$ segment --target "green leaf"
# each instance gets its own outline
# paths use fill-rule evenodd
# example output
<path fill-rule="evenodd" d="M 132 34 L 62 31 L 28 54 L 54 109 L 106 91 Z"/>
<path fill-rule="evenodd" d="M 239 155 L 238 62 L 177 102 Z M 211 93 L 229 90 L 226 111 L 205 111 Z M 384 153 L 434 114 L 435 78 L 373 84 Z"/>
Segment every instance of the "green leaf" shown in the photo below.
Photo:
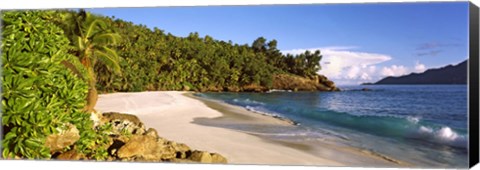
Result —
<path fill-rule="evenodd" d="M 29 146 L 31 148 L 38 148 L 42 147 L 42 144 L 39 142 L 35 140 L 30 139 L 26 139 L 28 140 L 25 140 L 26 146 Z"/>
<path fill-rule="evenodd" d="M 9 140 L 18 136 L 13 132 L 10 132 L 6 134 L 4 140 Z"/>
<path fill-rule="evenodd" d="M 2 153 L 2 157 L 5 158 L 9 158 L 10 152 L 8 148 L 9 147 L 4 147 Z"/>

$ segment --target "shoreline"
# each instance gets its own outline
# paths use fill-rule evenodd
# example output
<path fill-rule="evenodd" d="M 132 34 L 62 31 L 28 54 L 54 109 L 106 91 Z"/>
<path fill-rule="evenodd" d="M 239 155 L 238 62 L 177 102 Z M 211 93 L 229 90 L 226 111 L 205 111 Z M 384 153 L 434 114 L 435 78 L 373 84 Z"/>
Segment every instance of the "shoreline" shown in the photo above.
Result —
<path fill-rule="evenodd" d="M 202 102 L 209 107 L 220 112 L 225 116 L 225 113 L 230 113 L 229 116 L 235 116 L 235 118 L 240 119 L 247 117 L 250 117 L 250 120 L 255 119 L 253 118 L 260 119 L 268 119 L 272 118 L 281 121 L 277 123 L 279 124 L 283 124 L 285 123 L 289 125 L 296 126 L 300 124 L 288 118 L 277 115 L 269 114 L 252 110 L 249 110 L 242 107 L 226 103 L 211 99 L 204 98 L 197 96 L 193 94 L 197 92 L 192 93 L 188 92 L 183 94 L 184 96 L 192 98 L 198 100 Z M 271 124 L 271 119 L 270 121 L 266 121 Z M 284 123 L 279 123 L 282 122 Z"/>
<path fill-rule="evenodd" d="M 345 166 L 353 165 L 394 167 L 407 165 L 390 161 L 384 157 L 363 151 L 357 151 L 353 148 L 342 147 L 318 141 L 314 143 L 272 139 L 261 133 L 256 134 L 251 132 L 258 131 L 270 132 L 279 128 L 293 128 L 297 127 L 287 121 L 249 111 L 244 108 L 198 97 L 189 92 L 167 91 L 159 92 L 117 93 L 99 95 L 99 100 L 95 109 L 101 112 L 107 112 L 112 111 L 132 114 L 137 116 L 147 127 L 156 129 L 160 137 L 187 144 L 192 148 L 219 153 L 225 156 L 230 164 L 287 165 Z M 336 155 L 346 156 L 346 160 L 333 160 L 340 157 Z"/>
<path fill-rule="evenodd" d="M 279 139 L 270 137 L 275 135 L 276 132 L 268 132 L 269 129 L 274 129 L 283 128 L 287 131 L 299 127 L 291 122 L 294 122 L 287 118 L 279 118 L 265 114 L 253 112 L 243 107 L 234 105 L 211 99 L 204 98 L 196 96 L 191 93 L 186 93 L 184 95 L 204 102 L 207 106 L 222 113 L 222 117 L 207 120 L 199 118 L 194 123 L 204 125 L 231 129 L 259 137 L 263 139 L 264 141 L 297 149 L 318 156 L 323 157 L 331 155 L 339 156 L 340 155 L 345 158 L 341 163 L 348 162 L 348 165 L 367 167 L 379 167 L 383 166 L 388 167 L 410 167 L 412 164 L 378 153 L 368 150 L 353 147 L 337 145 L 335 141 L 316 141 L 312 142 L 291 140 L 283 138 Z M 243 116 L 255 116 L 257 120 L 251 119 L 246 122 L 235 118 L 242 117 Z M 272 127 L 272 120 L 267 119 L 273 119 L 284 122 Z M 226 124 L 236 124 L 237 126 L 226 126 Z M 237 128 L 239 123 L 243 127 Z M 263 133 L 258 131 L 268 131 Z"/>

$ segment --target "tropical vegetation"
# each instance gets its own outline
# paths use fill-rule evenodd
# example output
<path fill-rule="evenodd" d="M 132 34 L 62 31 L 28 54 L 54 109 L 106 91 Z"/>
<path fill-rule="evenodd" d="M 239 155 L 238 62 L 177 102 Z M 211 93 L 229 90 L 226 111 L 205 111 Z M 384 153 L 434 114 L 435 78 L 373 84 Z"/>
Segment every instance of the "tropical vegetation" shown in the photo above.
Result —
<path fill-rule="evenodd" d="M 245 91 L 245 87 L 252 85 L 271 88 L 273 80 L 275 74 L 283 74 L 296 75 L 312 79 L 320 68 L 321 51 L 308 52 L 299 55 L 283 54 L 277 48 L 277 40 L 268 41 L 263 37 L 259 37 L 250 44 L 236 44 L 230 41 L 216 40 L 210 36 L 200 37 L 198 32 L 192 32 L 186 37 L 177 37 L 158 28 L 151 29 L 144 25 L 137 25 L 133 23 L 112 17 L 106 17 L 98 16 L 110 27 L 114 29 L 121 37 L 121 41 L 115 48 L 120 57 L 119 64 L 123 74 L 115 74 L 107 67 L 99 66 L 94 69 L 98 75 L 97 80 L 97 88 L 103 92 L 109 92 L 120 91 L 124 92 L 133 91 L 158 90 L 183 90 L 206 91 L 229 91 L 229 89 L 239 89 L 235 91 Z"/>
<path fill-rule="evenodd" d="M 277 41 L 260 37 L 253 41 L 251 45 L 216 40 L 208 35 L 201 37 L 196 31 L 185 37 L 177 37 L 158 28 L 150 28 L 112 17 L 94 15 L 84 11 L 58 10 L 56 11 L 8 11 L 2 13 L 2 126 L 2 157 L 7 158 L 49 158 L 56 152 L 45 145 L 47 138 L 54 134 L 63 133 L 73 126 L 79 131 L 80 139 L 66 149 L 74 149 L 91 159 L 104 160 L 107 154 L 106 127 L 94 127 L 90 117 L 97 100 L 97 89 L 101 92 L 128 92 L 152 90 L 234 91 L 248 91 L 253 87 L 259 87 L 271 90 L 277 77 L 285 77 L 289 80 L 305 79 L 318 81 L 317 71 L 320 69 L 321 51 L 312 52 L 308 51 L 300 55 L 282 54 L 277 47 Z"/>
<path fill-rule="evenodd" d="M 26 11 L 22 12 L 6 12 L 2 14 L 3 27 L 1 48 L 2 54 L 2 129 L 3 136 L 2 143 L 2 157 L 7 158 L 50 158 L 53 153 L 45 144 L 46 140 L 49 135 L 60 133 L 73 125 L 80 131 L 80 138 L 76 143 L 77 150 L 101 160 L 107 149 L 99 147 L 108 141 L 103 140 L 106 134 L 100 132 L 93 129 L 93 122 L 89 119 L 90 115 L 84 112 L 85 101 L 88 90 L 88 85 L 80 76 L 76 76 L 73 71 L 67 69 L 61 62 L 77 63 L 75 57 L 68 52 L 72 49 L 71 43 L 64 35 L 64 31 L 48 20 L 54 16 L 53 12 Z M 79 68 L 83 69 L 77 64 L 72 64 Z"/>

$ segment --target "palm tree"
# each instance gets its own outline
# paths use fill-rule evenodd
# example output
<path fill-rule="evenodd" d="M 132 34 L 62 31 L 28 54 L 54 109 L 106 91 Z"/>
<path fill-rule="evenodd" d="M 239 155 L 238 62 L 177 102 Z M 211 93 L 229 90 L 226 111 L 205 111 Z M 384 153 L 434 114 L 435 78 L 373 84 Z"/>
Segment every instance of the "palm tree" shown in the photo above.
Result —
<path fill-rule="evenodd" d="M 109 31 L 105 23 L 101 20 L 82 10 L 78 14 L 72 13 L 70 17 L 69 17 L 74 24 L 76 28 L 74 28 L 75 35 L 73 35 L 74 44 L 77 49 L 77 56 L 87 71 L 87 77 L 89 88 L 85 110 L 88 112 L 92 111 L 97 101 L 98 95 L 95 85 L 96 85 L 96 76 L 94 70 L 95 64 L 99 61 L 105 65 L 112 71 L 117 74 L 121 74 L 119 63 L 119 57 L 116 53 L 110 46 L 118 43 L 121 38 L 119 34 Z"/>

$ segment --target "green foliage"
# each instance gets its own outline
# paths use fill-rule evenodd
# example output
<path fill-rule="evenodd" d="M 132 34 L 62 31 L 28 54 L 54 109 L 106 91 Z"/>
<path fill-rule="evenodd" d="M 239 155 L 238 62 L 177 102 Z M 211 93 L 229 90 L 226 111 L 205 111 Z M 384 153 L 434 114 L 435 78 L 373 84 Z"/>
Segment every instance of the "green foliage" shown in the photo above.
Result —
<path fill-rule="evenodd" d="M 98 60 L 100 61 L 114 72 L 116 73 L 120 73 L 119 60 L 118 56 L 114 50 L 109 47 L 112 45 L 114 45 L 120 41 L 121 37 L 117 34 L 111 31 L 106 25 L 104 21 L 93 16 L 91 14 L 81 10 L 78 14 L 73 12 L 69 13 L 71 15 L 72 21 L 66 21 L 67 23 L 71 23 L 77 27 L 76 31 L 72 31 L 75 33 L 72 41 L 74 44 L 79 55 L 77 56 L 87 69 L 92 71 Z M 95 78 L 93 72 L 88 72 L 90 73 L 89 78 Z"/>
<path fill-rule="evenodd" d="M 4 137 L 2 141 L 2 155 L 5 159 L 14 157 L 35 159 L 40 158 L 50 158 L 52 153 L 44 144 L 47 136 L 65 129 L 68 124 L 74 124 L 80 131 L 81 139 L 77 143 L 78 147 L 87 150 L 93 150 L 99 146 L 87 145 L 94 138 L 96 143 L 106 143 L 102 137 L 95 132 L 88 114 L 82 112 L 88 88 L 86 82 L 64 67 L 61 61 L 73 61 L 74 56 L 69 55 L 68 50 L 72 48 L 62 29 L 48 21 L 54 13 L 50 11 L 12 11 L 2 13 L 3 28 L 1 48 L 2 52 L 2 127 Z M 96 155 L 102 152 L 96 151 Z"/>
<path fill-rule="evenodd" d="M 292 57 L 295 61 L 288 65 L 289 57 L 281 53 L 277 48 L 278 41 L 274 40 L 269 41 L 262 37 L 255 40 L 251 46 L 247 44 L 241 45 L 214 39 L 208 35 L 201 37 L 195 31 L 186 37 L 178 37 L 168 34 L 158 28 L 150 29 L 143 25 L 136 25 L 131 22 L 99 16 L 93 16 L 105 23 L 105 28 L 114 28 L 122 41 L 112 47 L 120 57 L 119 64 L 123 75 L 114 74 L 109 68 L 102 65 L 95 65 L 96 81 L 96 88 L 102 92 L 160 90 L 193 90 L 197 91 L 212 90 L 224 90 L 230 87 L 234 87 L 238 89 L 252 84 L 271 88 L 274 74 L 287 73 L 308 77 L 315 75 L 319 68 L 319 60 L 307 59 L 298 55 Z M 321 57 L 318 52 L 315 59 Z"/>
<path fill-rule="evenodd" d="M 3 141 L 3 157 L 10 157 L 17 156 L 29 158 L 46 158 L 50 157 L 49 149 L 43 146 L 46 136 L 53 133 L 57 133 L 59 129 L 65 128 L 65 123 L 69 121 L 69 114 L 79 112 L 84 104 L 86 89 L 85 83 L 80 81 L 64 68 L 59 63 L 69 57 L 65 50 L 70 42 L 62 35 L 63 31 L 54 25 L 44 21 L 45 13 L 29 11 L 31 12 L 7 12 L 3 13 L 2 51 L 5 51 L 2 55 L 3 66 L 2 83 L 3 90 L 2 97 L 2 121 L 5 137 Z"/>
<path fill-rule="evenodd" d="M 105 23 L 105 22 L 97 17 L 83 10 L 78 11 L 80 12 L 68 11 L 60 11 L 56 14 L 57 18 L 52 18 L 51 21 L 57 24 L 57 25 L 65 30 L 67 36 L 73 44 L 74 48 L 70 52 L 75 54 L 86 71 L 86 80 L 88 80 L 89 90 L 87 101 L 86 112 L 92 112 L 97 100 L 96 83 L 96 74 L 94 69 L 97 63 L 101 63 L 101 67 L 106 66 L 106 70 L 117 74 L 121 74 L 119 63 L 120 59 L 115 50 L 111 47 L 120 41 L 121 37 L 110 29 Z"/>
<path fill-rule="evenodd" d="M 94 78 L 93 67 L 99 62 L 113 71 L 111 72 L 120 73 L 121 71 L 118 62 L 119 62 L 119 58 L 115 51 L 110 47 L 121 41 L 121 37 L 108 27 L 103 20 L 81 9 L 79 12 L 69 11 L 57 11 L 54 18 L 49 19 L 65 31 L 66 35 L 75 48 L 72 48 L 70 53 L 75 54 L 88 71 L 88 78 Z"/>
<path fill-rule="evenodd" d="M 319 50 L 318 50 L 313 53 L 309 52 L 311 51 L 306 51 L 305 53 L 294 56 L 292 55 L 287 55 L 285 59 L 286 66 L 285 70 L 286 69 L 291 73 L 304 77 L 313 77 L 320 68 L 320 67 L 319 63 L 322 57 Z"/>
<path fill-rule="evenodd" d="M 78 152 L 85 154 L 89 158 L 96 160 L 105 160 L 108 156 L 108 151 L 107 153 L 108 146 L 110 142 L 108 136 L 108 132 L 110 132 L 113 127 L 109 124 L 102 125 L 93 130 L 93 123 L 90 119 L 88 114 L 79 114 L 76 120 L 80 120 L 75 122 L 74 122 L 77 126 L 80 132 L 80 138 L 75 145 Z"/>

